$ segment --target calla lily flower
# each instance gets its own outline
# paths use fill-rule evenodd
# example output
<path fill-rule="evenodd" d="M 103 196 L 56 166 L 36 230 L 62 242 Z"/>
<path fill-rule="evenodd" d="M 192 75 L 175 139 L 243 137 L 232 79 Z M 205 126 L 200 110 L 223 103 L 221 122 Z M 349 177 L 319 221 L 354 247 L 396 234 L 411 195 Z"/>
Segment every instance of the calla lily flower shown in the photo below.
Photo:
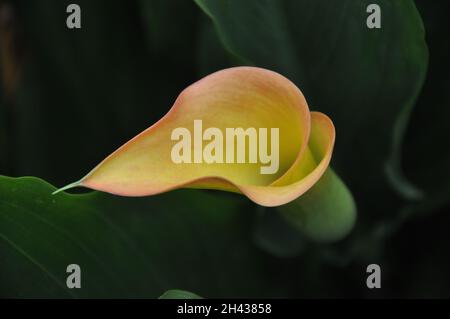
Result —
<path fill-rule="evenodd" d="M 321 177 L 329 166 L 335 139 L 335 129 L 331 120 L 324 114 L 310 111 L 302 92 L 289 80 L 276 72 L 254 67 L 236 67 L 219 71 L 205 77 L 185 89 L 178 97 L 169 112 L 156 123 L 135 137 L 111 154 L 81 180 L 61 188 L 57 192 L 73 187 L 80 186 L 124 196 L 142 196 L 153 195 L 180 188 L 215 189 L 243 194 L 256 203 L 263 206 L 278 206 L 293 201 L 311 188 Z M 178 128 L 185 128 L 192 132 L 200 119 L 203 129 L 214 128 L 225 133 L 227 128 L 268 128 L 278 128 L 278 157 L 277 170 L 269 174 L 263 174 L 261 170 L 262 161 L 243 161 L 236 163 L 230 163 L 223 160 L 209 161 L 200 159 L 191 163 L 174 162 L 172 155 L 175 143 L 173 132 Z M 182 156 L 202 155 L 198 145 L 205 150 L 206 141 L 193 142 Z M 251 151 L 250 139 L 247 135 L 247 142 L 244 146 L 248 158 Z M 222 140 L 219 144 L 221 153 L 229 145 L 230 141 Z M 273 142 L 276 136 L 272 135 L 269 139 Z M 234 153 L 239 152 L 234 144 Z M 201 137 L 206 140 L 204 131 Z"/>

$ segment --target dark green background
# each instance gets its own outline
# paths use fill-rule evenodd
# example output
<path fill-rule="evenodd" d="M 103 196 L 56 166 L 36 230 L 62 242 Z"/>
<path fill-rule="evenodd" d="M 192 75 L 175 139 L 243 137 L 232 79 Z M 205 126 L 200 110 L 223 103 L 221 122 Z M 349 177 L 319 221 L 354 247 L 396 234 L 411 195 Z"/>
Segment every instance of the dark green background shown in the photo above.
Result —
<path fill-rule="evenodd" d="M 73 1 L 1 1 L 0 6 L 0 70 L 2 74 L 0 93 L 0 175 L 15 177 L 32 175 L 58 186 L 77 180 L 111 152 L 164 115 L 182 89 L 207 74 L 233 65 L 254 65 L 273 69 L 289 77 L 301 88 L 312 108 L 329 114 L 337 127 L 337 143 L 332 165 L 353 193 L 358 207 L 358 222 L 350 235 L 338 243 L 322 244 L 311 242 L 276 218 L 275 211 L 265 210 L 236 195 L 204 191 L 180 191 L 144 199 L 125 199 L 97 193 L 72 197 L 64 194 L 55 202 L 48 195 L 53 187 L 37 180 L 0 178 L 0 263 L 0 297 L 157 297 L 168 289 L 185 289 L 206 297 L 450 297 L 450 226 L 449 69 L 448 17 L 450 6 L 447 1 L 415 1 L 420 18 L 409 0 L 387 1 L 327 0 L 313 1 L 210 1 L 167 0 L 115 1 L 77 1 L 82 10 L 82 30 L 66 29 L 66 6 Z M 83 265 L 83 289 L 71 292 L 55 283 L 64 279 L 67 260 Z M 369 2 L 382 4 L 383 29 L 369 31 L 365 26 L 365 8 Z M 382 289 L 370 291 L 365 285 L 367 264 L 378 263 L 382 268 Z M 425 27 L 429 58 L 421 41 L 421 18 Z M 31 263 L 13 247 L 20 248 L 37 263 Z"/>

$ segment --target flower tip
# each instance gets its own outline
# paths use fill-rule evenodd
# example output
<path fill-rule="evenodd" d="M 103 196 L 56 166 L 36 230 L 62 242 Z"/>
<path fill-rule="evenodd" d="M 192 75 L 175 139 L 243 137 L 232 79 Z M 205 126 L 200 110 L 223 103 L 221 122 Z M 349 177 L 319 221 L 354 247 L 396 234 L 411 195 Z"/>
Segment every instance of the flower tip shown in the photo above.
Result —
<path fill-rule="evenodd" d="M 78 181 L 71 183 L 65 186 L 55 190 L 56 191 L 52 192 L 52 195 L 55 195 L 63 191 L 80 186 L 81 182 L 82 181 Z"/>

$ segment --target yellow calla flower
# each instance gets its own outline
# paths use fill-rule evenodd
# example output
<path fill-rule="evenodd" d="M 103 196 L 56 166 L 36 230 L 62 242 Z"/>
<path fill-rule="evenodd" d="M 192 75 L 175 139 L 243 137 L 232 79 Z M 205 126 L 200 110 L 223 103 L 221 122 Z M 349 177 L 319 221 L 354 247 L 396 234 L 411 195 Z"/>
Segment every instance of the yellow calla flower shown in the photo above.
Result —
<path fill-rule="evenodd" d="M 293 83 L 278 73 L 264 69 L 252 67 L 237 67 L 219 71 L 208 76 L 191 85 L 181 93 L 168 113 L 156 123 L 132 139 L 110 155 L 82 179 L 57 191 L 77 186 L 82 186 L 124 196 L 141 196 L 152 195 L 180 188 L 199 188 L 224 190 L 243 194 L 256 203 L 263 206 L 277 206 L 285 204 L 302 195 L 318 181 L 329 165 L 335 140 L 335 131 L 332 121 L 324 114 L 310 111 L 302 93 Z"/>

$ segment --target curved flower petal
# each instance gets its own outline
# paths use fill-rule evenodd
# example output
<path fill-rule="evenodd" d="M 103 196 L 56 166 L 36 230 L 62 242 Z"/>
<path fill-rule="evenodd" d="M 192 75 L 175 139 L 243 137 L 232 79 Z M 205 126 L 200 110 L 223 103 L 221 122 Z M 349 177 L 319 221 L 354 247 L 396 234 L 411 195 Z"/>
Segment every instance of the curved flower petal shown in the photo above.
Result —
<path fill-rule="evenodd" d="M 162 119 L 129 141 L 109 156 L 81 180 L 61 189 L 82 186 L 124 196 L 143 196 L 156 194 L 179 188 L 199 188 L 216 189 L 241 193 L 262 206 L 278 206 L 293 200 L 305 192 L 318 181 L 328 166 L 331 157 L 335 136 L 334 126 L 329 118 L 322 113 L 310 112 L 303 94 L 293 83 L 279 74 L 265 69 L 250 67 L 236 67 L 214 73 L 189 86 L 179 95 L 171 109 Z M 193 123 L 201 119 L 201 129 L 215 128 L 225 133 L 227 128 L 256 128 L 279 129 L 279 157 L 278 170 L 272 174 L 262 174 L 260 170 L 262 164 L 259 160 L 250 164 L 248 159 L 245 163 L 207 163 L 201 159 L 203 140 L 196 142 L 194 135 L 190 150 L 193 158 L 198 155 L 200 160 L 196 163 L 187 163 L 175 164 L 171 157 L 174 144 L 172 133 L 176 128 L 185 128 L 190 132 L 195 132 L 200 127 Z M 245 154 L 249 157 L 250 137 L 245 142 Z M 223 148 L 226 150 L 227 141 L 224 133 Z M 234 155 L 238 152 L 237 145 L 234 145 Z M 268 141 L 273 137 L 267 136 Z"/>

